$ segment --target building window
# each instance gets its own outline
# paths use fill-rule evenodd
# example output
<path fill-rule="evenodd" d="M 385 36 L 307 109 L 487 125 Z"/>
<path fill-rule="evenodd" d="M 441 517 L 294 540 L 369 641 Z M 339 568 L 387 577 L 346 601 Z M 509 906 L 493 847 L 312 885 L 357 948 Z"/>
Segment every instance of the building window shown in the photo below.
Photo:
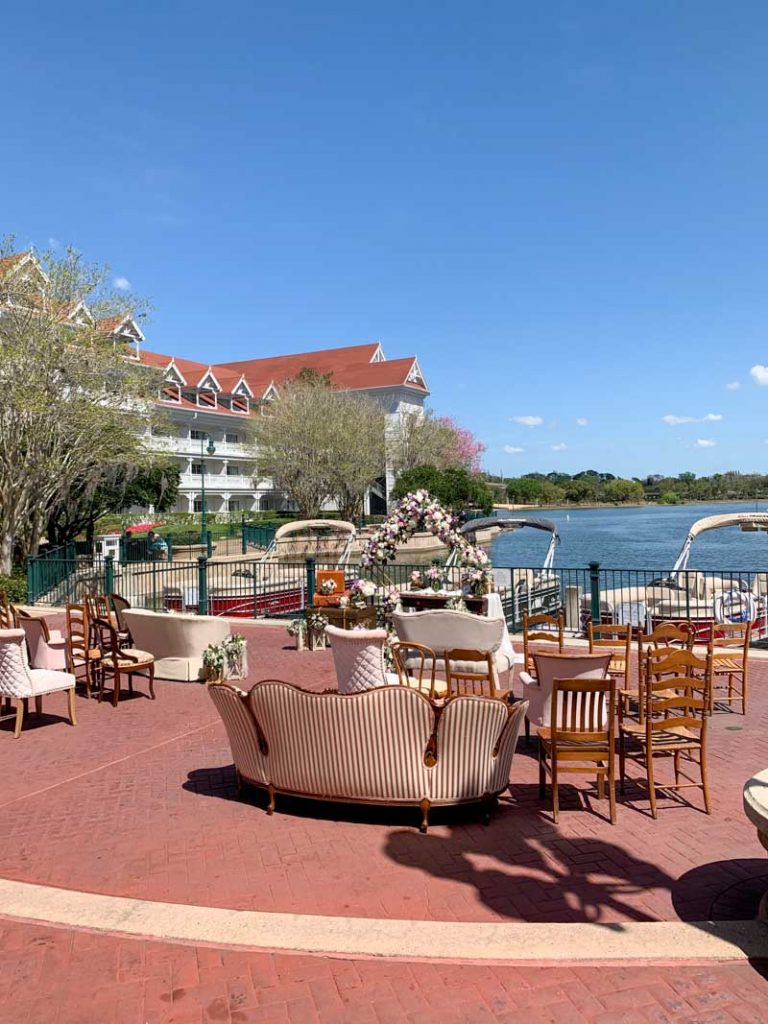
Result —
<path fill-rule="evenodd" d="M 227 476 L 233 477 L 241 475 L 241 471 L 239 466 L 235 465 L 227 465 Z"/>
<path fill-rule="evenodd" d="M 198 429 L 191 429 L 190 434 L 192 440 L 203 440 L 206 436 L 206 432 Z"/>
<path fill-rule="evenodd" d="M 235 433 L 231 433 L 227 432 L 225 435 L 225 440 L 227 443 L 231 443 L 235 444 L 240 442 L 240 438 L 239 434 Z"/>
<path fill-rule="evenodd" d="M 231 512 L 235 512 L 240 511 L 240 501 L 237 499 L 229 499 L 228 506 L 228 510 Z"/>
<path fill-rule="evenodd" d="M 197 497 L 194 501 L 194 512 L 198 513 L 202 511 L 202 499 Z"/>
<path fill-rule="evenodd" d="M 192 474 L 201 475 L 202 473 L 202 462 L 193 462 L 191 468 Z"/>

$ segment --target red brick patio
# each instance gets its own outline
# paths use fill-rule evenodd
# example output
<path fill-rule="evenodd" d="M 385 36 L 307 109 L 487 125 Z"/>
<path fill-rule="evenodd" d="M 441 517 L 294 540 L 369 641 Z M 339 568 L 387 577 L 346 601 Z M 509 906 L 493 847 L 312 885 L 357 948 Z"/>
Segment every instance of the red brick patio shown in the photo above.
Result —
<path fill-rule="evenodd" d="M 138 693 L 117 708 L 77 699 L 78 728 L 68 726 L 54 697 L 39 723 L 31 716 L 19 742 L 13 740 L 7 723 L 0 727 L 1 796 L 0 876 L 86 891 L 197 905 L 361 917 L 475 921 L 636 921 L 751 917 L 768 882 L 768 862 L 741 810 L 741 784 L 768 763 L 768 662 L 754 661 L 750 715 L 716 714 L 712 722 L 710 766 L 715 813 L 703 815 L 698 792 L 691 807 L 663 798 L 655 823 L 640 788 L 630 787 L 613 828 L 588 781 L 563 790 L 561 824 L 555 829 L 546 803 L 538 801 L 534 754 L 522 742 L 512 769 L 513 787 L 487 828 L 471 809 L 443 810 L 425 837 L 416 832 L 417 813 L 278 801 L 278 813 L 269 819 L 257 794 L 246 803 L 236 799 L 229 750 L 223 728 L 202 686 L 160 683 L 154 704 Z M 751 966 L 543 968 L 362 963 L 303 956 L 224 952 L 90 935 L 34 925 L 3 923 L 0 1021 L 68 1021 L 438 1020 L 555 1020 L 759 1020 L 768 1018 L 768 988 Z M 251 678 L 285 678 L 319 690 L 335 682 L 330 653 L 295 653 L 283 629 L 247 625 Z M 72 999 L 53 1016 L 39 1016 L 41 1001 L 65 989 Z M 87 993 L 99 993 L 104 1011 L 80 1004 Z M 755 1016 L 761 996 L 767 1010 Z"/>

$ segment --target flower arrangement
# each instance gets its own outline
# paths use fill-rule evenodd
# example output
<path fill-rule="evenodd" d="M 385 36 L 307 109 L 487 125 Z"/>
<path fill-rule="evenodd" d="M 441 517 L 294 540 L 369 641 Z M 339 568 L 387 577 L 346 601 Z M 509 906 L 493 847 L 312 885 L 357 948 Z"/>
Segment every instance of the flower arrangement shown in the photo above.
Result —
<path fill-rule="evenodd" d="M 476 596 L 486 595 L 492 591 L 494 586 L 494 580 L 492 572 L 488 566 L 484 568 L 471 568 L 462 573 L 462 585 L 466 592 Z"/>
<path fill-rule="evenodd" d="M 424 588 L 425 583 L 423 575 L 420 570 L 413 570 L 410 575 L 409 580 L 409 585 L 411 590 L 419 590 Z"/>
<path fill-rule="evenodd" d="M 287 629 L 288 635 L 296 640 L 296 650 L 302 650 L 306 647 L 307 633 L 307 622 L 302 618 L 297 618 L 291 620 L 288 624 Z"/>
<path fill-rule="evenodd" d="M 436 565 L 432 565 L 426 571 L 425 575 L 427 585 L 437 592 L 444 588 L 447 581 L 448 575 L 443 567 Z"/>
<path fill-rule="evenodd" d="M 202 661 L 205 672 L 206 679 L 211 682 L 220 681 L 223 677 L 223 673 L 225 661 L 225 655 L 221 644 L 209 644 L 203 652 Z"/>
<path fill-rule="evenodd" d="M 202 659 L 206 677 L 209 681 L 219 681 L 224 678 L 232 678 L 243 679 L 246 673 L 245 659 L 246 647 L 245 638 L 239 634 L 232 634 L 217 644 L 209 644 L 203 652 Z"/>
<path fill-rule="evenodd" d="M 307 614 L 306 625 L 308 644 L 310 650 L 324 649 L 326 645 L 325 628 L 328 623 L 328 617 L 320 611 L 312 611 Z"/>
<path fill-rule="evenodd" d="M 337 588 L 336 582 L 331 578 L 327 578 L 320 584 L 320 593 L 324 596 L 331 596 L 336 592 Z"/>
<path fill-rule="evenodd" d="M 366 607 L 369 598 L 371 598 L 377 593 L 377 586 L 373 581 L 364 579 L 355 579 L 349 589 L 349 602 L 351 607 L 359 609 Z"/>

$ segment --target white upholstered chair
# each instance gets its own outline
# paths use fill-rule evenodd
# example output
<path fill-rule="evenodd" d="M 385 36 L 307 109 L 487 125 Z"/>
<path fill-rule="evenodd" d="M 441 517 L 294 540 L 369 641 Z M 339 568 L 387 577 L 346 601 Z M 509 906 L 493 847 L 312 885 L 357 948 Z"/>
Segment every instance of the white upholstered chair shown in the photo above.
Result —
<path fill-rule="evenodd" d="M 385 629 L 362 630 L 347 630 L 329 625 L 324 630 L 330 643 L 336 671 L 338 691 L 343 694 L 357 693 L 398 682 L 397 675 L 387 673 L 384 658 L 384 648 L 387 638 L 387 633 Z"/>
<path fill-rule="evenodd" d="M 16 700 L 15 738 L 19 737 L 29 698 L 34 697 L 37 713 L 42 710 L 42 698 L 50 693 L 66 692 L 68 700 L 68 711 L 71 724 L 76 725 L 74 704 L 75 678 L 73 674 L 55 670 L 29 668 L 24 630 L 19 629 L 0 630 L 0 698 Z"/>
<path fill-rule="evenodd" d="M 501 650 L 506 630 L 504 619 L 485 617 L 466 612 L 451 610 L 434 610 L 411 613 L 397 612 L 393 613 L 393 626 L 399 640 L 406 643 L 413 642 L 430 647 L 440 659 L 444 658 L 446 650 L 464 649 L 492 655 L 495 674 L 494 687 L 499 690 L 498 675 L 511 667 L 509 660 Z M 476 672 L 486 671 L 486 660 L 479 662 L 454 662 L 455 671 Z"/>
<path fill-rule="evenodd" d="M 524 671 L 520 673 L 520 679 L 523 689 L 523 699 L 528 702 L 528 710 L 526 716 L 526 735 L 530 736 L 530 723 L 537 727 L 549 727 L 551 723 L 551 704 L 553 687 L 555 679 L 602 679 L 606 676 L 612 655 L 610 653 L 575 655 L 560 654 L 554 655 L 535 653 L 533 657 L 536 673 L 536 679 Z"/>

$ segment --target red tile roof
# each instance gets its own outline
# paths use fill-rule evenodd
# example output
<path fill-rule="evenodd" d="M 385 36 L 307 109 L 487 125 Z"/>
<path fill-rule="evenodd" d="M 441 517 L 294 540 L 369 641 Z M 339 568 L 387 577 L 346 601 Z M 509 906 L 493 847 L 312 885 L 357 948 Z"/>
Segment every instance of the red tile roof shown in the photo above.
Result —
<path fill-rule="evenodd" d="M 283 383 L 294 378 L 306 367 L 318 373 L 331 375 L 331 385 L 342 390 L 365 390 L 396 386 L 405 386 L 426 394 L 427 388 L 424 382 L 407 380 L 415 364 L 415 357 L 371 362 L 379 347 L 377 343 L 362 345 L 211 365 L 181 358 L 174 358 L 175 365 L 190 387 L 197 385 L 210 369 L 225 392 L 233 391 L 243 376 L 256 399 L 261 398 L 273 383 L 278 387 Z M 154 366 L 167 367 L 173 358 L 141 349 L 141 361 Z"/>
<path fill-rule="evenodd" d="M 30 255 L 29 251 L 17 253 L 0 258 L 0 275 L 2 275 Z"/>

